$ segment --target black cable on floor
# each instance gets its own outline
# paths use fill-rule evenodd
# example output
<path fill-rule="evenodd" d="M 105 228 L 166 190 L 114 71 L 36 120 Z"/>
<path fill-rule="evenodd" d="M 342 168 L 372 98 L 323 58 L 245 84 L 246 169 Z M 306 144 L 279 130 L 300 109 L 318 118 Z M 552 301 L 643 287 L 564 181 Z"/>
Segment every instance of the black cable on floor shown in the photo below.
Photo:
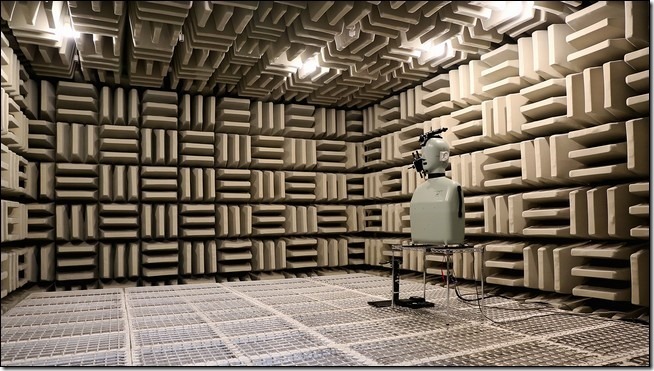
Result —
<path fill-rule="evenodd" d="M 559 312 L 551 303 L 545 302 L 532 302 L 548 305 L 548 308 L 526 308 L 522 309 L 516 308 L 510 308 L 494 307 L 492 308 L 498 310 L 521 311 L 543 311 L 551 313 L 540 317 L 560 315 L 580 316 L 597 320 L 617 322 L 628 322 L 649 327 L 649 322 L 638 319 L 617 319 L 601 317 L 595 314 L 590 314 L 571 312 L 572 308 L 564 303 L 570 310 L 569 312 Z M 534 317 L 528 317 L 505 321 L 497 321 L 487 316 L 484 312 L 481 306 L 481 300 L 488 298 L 483 292 L 481 297 L 479 294 L 477 280 L 474 281 L 476 299 L 466 299 L 462 297 L 458 291 L 458 287 L 455 285 L 455 290 L 457 297 L 465 303 L 476 301 L 478 307 L 481 315 L 486 319 L 495 324 L 503 324 L 517 322 L 532 318 Z M 473 271 L 475 267 L 475 255 L 473 251 L 472 256 Z M 513 300 L 515 299 L 500 295 L 493 295 L 489 297 L 495 296 Z M 605 313 L 611 313 L 618 314 L 623 312 L 613 311 L 615 312 L 602 312 Z"/>

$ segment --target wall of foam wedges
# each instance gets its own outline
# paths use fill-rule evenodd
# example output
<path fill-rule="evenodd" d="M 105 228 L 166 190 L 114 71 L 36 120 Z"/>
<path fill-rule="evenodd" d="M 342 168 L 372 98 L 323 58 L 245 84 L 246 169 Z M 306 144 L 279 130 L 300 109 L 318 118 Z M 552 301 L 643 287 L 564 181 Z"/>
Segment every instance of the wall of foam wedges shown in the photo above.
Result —
<path fill-rule="evenodd" d="M 364 252 L 356 235 L 363 230 L 363 175 L 359 171 L 363 164 L 362 111 L 327 109 L 308 105 L 264 103 L 247 99 L 220 98 L 146 89 L 138 90 L 62 81 L 30 81 L 16 58 L 3 60 L 2 71 L 10 77 L 2 86 L 2 297 L 28 282 L 55 283 L 58 288 L 94 288 L 116 281 L 123 284 L 174 282 L 185 277 L 208 277 L 221 274 L 363 264 Z M 3 58 L 14 56 L 3 35 Z"/>
<path fill-rule="evenodd" d="M 566 17 L 565 23 L 552 25 L 517 39 L 517 44 L 507 44 L 402 93 L 387 98 L 364 110 L 364 167 L 375 170 L 364 175 L 365 200 L 375 200 L 376 204 L 365 206 L 366 232 L 386 233 L 381 238 L 365 240 L 366 263 L 376 265 L 390 254 L 390 244 L 410 240 L 409 201 L 414 187 L 423 181 L 408 167 L 420 133 L 443 127 L 449 128 L 444 137 L 452 148 L 448 176 L 462 184 L 465 194 L 466 237 L 472 242 L 485 245 L 486 282 L 505 286 L 534 288 L 544 291 L 649 306 L 649 49 L 647 4 L 628 2 L 598 2 Z M 423 257 L 404 251 L 403 268 L 439 274 L 445 263 L 443 256 L 429 255 L 423 268 Z M 463 254 L 454 258 L 454 276 L 479 280 L 479 256 Z"/>
<path fill-rule="evenodd" d="M 55 31 L 39 23 L 40 35 L 19 18 L 9 25 L 35 73 L 71 79 L 78 62 L 85 78 L 104 83 L 119 82 L 122 32 L 131 32 L 136 44 L 128 43 L 130 84 L 159 87 L 172 60 L 171 82 L 186 90 L 202 92 L 213 86 L 248 97 L 308 97 L 317 103 L 357 106 L 386 96 L 386 89 L 408 87 L 407 76 L 418 82 L 441 67 L 461 66 L 363 111 L 314 111 L 315 136 L 307 136 L 309 108 L 295 105 L 289 108 L 236 100 L 206 102 L 212 97 L 173 96 L 168 93 L 53 85 L 31 80 L 3 36 L 3 88 L 10 99 L 3 99 L 3 173 L 2 198 L 10 220 L 21 220 L 21 204 L 28 214 L 28 240 L 20 238 L 21 221 L 1 226 L 15 242 L 3 240 L 3 249 L 35 246 L 39 280 L 69 282 L 146 277 L 168 279 L 175 270 L 197 274 L 218 272 L 220 260 L 233 271 L 252 269 L 301 266 L 321 256 L 303 236 L 329 236 L 343 216 L 342 208 L 324 208 L 311 210 L 311 169 L 295 167 L 315 163 L 330 174 L 316 172 L 314 196 L 326 206 L 357 206 L 357 229 L 389 236 L 373 239 L 347 235 L 348 262 L 378 264 L 390 244 L 408 237 L 407 201 L 420 179 L 406 167 L 418 133 L 431 127 L 449 126 L 448 139 L 454 147 L 451 175 L 465 186 L 469 234 L 488 244 L 494 255 L 486 268 L 493 270 L 488 282 L 647 304 L 648 250 L 637 243 L 649 238 L 647 162 L 643 163 L 643 124 L 649 115 L 647 19 L 638 2 L 602 2 L 567 17 L 565 23 L 516 38 L 540 27 L 566 4 L 538 1 L 535 20 L 517 19 L 501 27 L 518 42 L 474 60 L 479 52 L 503 39 L 497 31 L 486 32 L 464 3 L 429 2 L 420 9 L 424 18 L 438 14 L 439 20 L 418 28 L 408 27 L 420 2 L 389 2 L 373 13 L 371 2 L 335 2 L 333 8 L 305 8 L 274 2 L 254 11 L 245 4 L 229 8 L 236 16 L 227 21 L 219 3 L 202 10 L 202 2 L 180 2 L 166 23 L 144 21 L 131 30 L 124 21 L 151 18 L 153 9 L 146 4 L 102 3 L 103 30 L 90 21 L 99 3 L 70 1 L 70 15 L 82 37 L 71 43 L 31 45 L 34 39 L 47 39 Z M 351 66 L 335 78 L 329 74 L 301 79 L 297 70 L 289 71 L 285 60 L 312 52 L 316 46 L 302 47 L 306 39 L 317 40 L 315 30 L 285 29 L 295 18 L 309 25 L 323 14 L 337 23 L 343 13 L 346 24 L 361 20 L 365 32 L 376 37 L 338 53 L 327 46 L 318 59 L 332 73 L 358 54 L 384 50 L 372 65 L 356 61 L 381 75 L 368 78 L 350 76 Z M 425 32 L 418 40 L 445 39 L 464 27 L 467 31 L 456 41 L 455 53 L 431 62 L 426 70 L 408 70 L 394 59 L 404 52 L 396 39 Z M 55 9 L 59 1 L 39 8 L 29 2 L 2 2 L 3 13 L 16 6 L 42 23 L 48 12 L 62 15 L 59 24 L 67 24 L 68 13 Z M 352 164 L 339 159 L 344 138 L 361 140 L 364 174 L 347 171 Z M 27 254 L 3 257 L 3 272 L 12 261 L 13 282 L 26 282 Z M 464 255 L 455 259 L 455 274 L 469 279 L 478 274 L 478 259 Z M 270 49 L 289 43 L 292 47 L 275 58 L 251 59 L 247 52 L 270 43 Z M 230 243 L 206 244 L 211 224 L 211 156 L 215 175 L 214 191 L 216 236 Z M 146 41 L 158 26 L 170 47 L 164 53 Z M 549 253 L 554 238 L 569 238 L 568 249 Z M 439 272 L 443 257 L 428 256 L 427 272 Z M 422 257 L 408 254 L 405 269 L 421 269 Z M 249 246 L 245 238 L 251 229 L 268 236 Z M 601 248 L 581 249 L 574 242 L 597 240 Z M 248 195 L 267 207 L 247 208 Z M 531 245 L 506 244 L 510 234 Z M 280 225 L 280 216 L 308 223 Z M 329 241 L 319 251 L 344 251 Z M 257 129 L 245 131 L 247 110 Z M 295 238 L 289 242 L 276 234 L 282 228 Z M 213 153 L 208 150 L 208 133 L 215 133 Z M 205 119 L 217 115 L 222 102 L 222 123 Z M 227 38 L 204 30 L 220 26 Z M 27 129 L 27 151 L 18 143 Z M 345 117 L 346 127 L 326 124 Z M 183 19 L 207 19 L 203 27 Z M 184 124 L 183 111 L 191 114 L 191 124 Z M 287 82 L 279 76 L 294 73 Z M 111 39 L 111 47 L 97 47 Z"/>

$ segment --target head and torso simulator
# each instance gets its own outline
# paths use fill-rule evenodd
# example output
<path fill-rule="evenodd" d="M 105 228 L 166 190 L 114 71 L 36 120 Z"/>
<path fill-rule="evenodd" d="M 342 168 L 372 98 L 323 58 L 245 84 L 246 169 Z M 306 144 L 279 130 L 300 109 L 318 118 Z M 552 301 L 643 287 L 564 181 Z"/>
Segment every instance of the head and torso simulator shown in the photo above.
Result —
<path fill-rule="evenodd" d="M 414 167 L 421 175 L 427 178 L 426 182 L 417 187 L 412 197 L 410 205 L 410 214 L 411 236 L 413 243 L 447 245 L 457 245 L 464 242 L 465 226 L 463 193 L 461 187 L 457 182 L 445 177 L 445 173 L 449 160 L 449 146 L 439 134 L 448 129 L 439 129 L 420 135 L 420 144 L 423 158 L 414 153 Z"/>
<path fill-rule="evenodd" d="M 463 247 L 465 230 L 465 217 L 463 193 L 460 185 L 454 181 L 444 176 L 449 160 L 449 146 L 439 134 L 446 131 L 446 127 L 422 134 L 419 139 L 422 152 L 424 158 L 419 156 L 417 152 L 413 154 L 414 160 L 411 168 L 415 168 L 422 177 L 427 177 L 426 182 L 417 187 L 412 197 L 410 205 L 410 217 L 412 245 L 422 245 L 436 247 Z M 425 297 L 411 297 L 407 299 L 399 299 L 400 263 L 400 258 L 396 258 L 393 251 L 392 266 L 393 294 L 392 300 L 376 301 L 367 302 L 373 307 L 386 307 L 394 305 L 413 308 L 433 307 L 433 303 L 426 301 Z"/>

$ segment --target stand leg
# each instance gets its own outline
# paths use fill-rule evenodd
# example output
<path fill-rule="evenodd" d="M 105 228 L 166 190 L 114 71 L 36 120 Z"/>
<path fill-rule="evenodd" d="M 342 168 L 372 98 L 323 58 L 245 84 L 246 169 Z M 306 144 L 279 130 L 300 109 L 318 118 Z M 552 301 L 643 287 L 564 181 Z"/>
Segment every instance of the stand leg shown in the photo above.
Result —
<path fill-rule="evenodd" d="M 450 320 L 449 313 L 449 308 L 450 296 L 449 285 L 450 279 L 449 281 L 450 273 L 450 263 L 449 258 L 450 260 L 450 256 L 447 252 L 446 255 L 446 267 L 447 272 L 446 283 L 447 292 L 446 313 L 446 325 L 449 325 Z"/>
<path fill-rule="evenodd" d="M 395 257 L 393 252 L 392 261 L 392 272 L 393 286 L 392 305 L 393 308 L 399 301 L 399 288 L 400 284 L 399 265 L 399 261 Z"/>
<path fill-rule="evenodd" d="M 485 279 L 484 274 L 484 247 L 482 247 L 481 250 L 481 287 L 482 295 L 480 301 L 481 299 L 481 307 L 482 317 L 484 317 L 484 309 L 485 298 L 484 283 Z M 484 318 L 482 318 L 483 322 Z"/>
<path fill-rule="evenodd" d="M 427 261 L 427 250 L 424 251 L 422 255 L 422 296 L 426 301 L 427 299 L 427 265 L 425 264 Z"/>

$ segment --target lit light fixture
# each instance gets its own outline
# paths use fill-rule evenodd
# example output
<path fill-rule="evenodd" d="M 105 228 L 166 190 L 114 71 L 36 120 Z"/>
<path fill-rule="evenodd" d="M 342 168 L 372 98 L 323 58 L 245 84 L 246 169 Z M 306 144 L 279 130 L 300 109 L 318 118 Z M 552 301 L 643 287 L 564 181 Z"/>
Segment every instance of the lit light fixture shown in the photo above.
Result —
<path fill-rule="evenodd" d="M 80 32 L 75 31 L 70 24 L 66 24 L 61 27 L 56 28 L 58 36 L 65 38 L 79 38 L 80 36 Z"/>
<path fill-rule="evenodd" d="M 418 58 L 418 64 L 423 65 L 430 63 L 435 60 L 452 57 L 454 51 L 451 44 L 451 39 L 435 44 L 430 41 L 424 44 L 420 48 L 420 55 Z"/>
<path fill-rule="evenodd" d="M 422 48 L 421 56 L 424 55 L 428 60 L 440 57 L 445 55 L 448 45 L 448 43 L 451 44 L 451 40 L 447 40 L 447 41 L 439 43 L 435 46 L 432 42 L 426 43 L 430 45 L 426 48 Z"/>
<path fill-rule="evenodd" d="M 311 74 L 316 71 L 316 70 L 319 66 L 316 57 L 311 57 L 304 62 L 302 66 L 298 71 L 298 76 L 301 80 L 305 78 Z"/>
<path fill-rule="evenodd" d="M 505 8 L 504 9 L 500 11 L 502 15 L 505 19 L 510 19 L 515 17 L 521 14 L 523 10 L 524 6 L 523 2 L 521 1 L 508 1 Z"/>
<path fill-rule="evenodd" d="M 315 57 L 310 58 L 304 62 L 303 67 L 307 73 L 311 73 L 315 71 L 318 66 L 318 63 Z"/>
<path fill-rule="evenodd" d="M 489 6 L 492 10 L 490 17 L 481 19 L 482 27 L 485 30 L 490 30 L 506 23 L 510 28 L 514 21 L 517 24 L 534 16 L 534 1 L 502 1 L 504 2 L 497 2 L 506 4 L 500 9 L 496 4 L 492 8 Z"/>
<path fill-rule="evenodd" d="M 506 5 L 507 1 L 470 1 L 469 5 L 478 6 L 482 7 L 487 8 L 493 11 L 501 11 L 506 8 Z"/>

